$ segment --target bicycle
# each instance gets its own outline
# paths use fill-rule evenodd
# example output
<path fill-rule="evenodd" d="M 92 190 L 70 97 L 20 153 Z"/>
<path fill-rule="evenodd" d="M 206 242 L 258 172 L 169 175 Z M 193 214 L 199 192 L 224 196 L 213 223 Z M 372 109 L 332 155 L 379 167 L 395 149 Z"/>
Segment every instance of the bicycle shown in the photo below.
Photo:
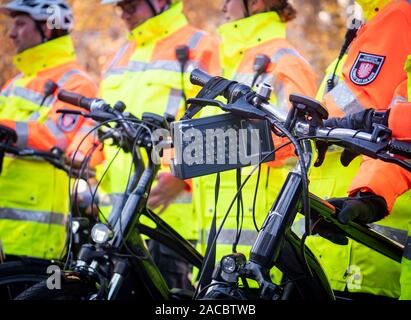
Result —
<path fill-rule="evenodd" d="M 144 113 L 141 120 L 126 112 L 124 104 L 118 102 L 112 107 L 103 100 L 97 99 L 89 99 L 80 95 L 62 90 L 58 95 L 60 100 L 87 109 L 89 113 L 79 112 L 75 114 L 91 118 L 100 123 L 94 130 L 104 127 L 109 127 L 102 135 L 104 139 L 112 138 L 116 146 L 131 154 L 133 166 L 133 172 L 130 177 L 122 201 L 116 201 L 106 222 L 94 224 L 91 233 L 91 241 L 81 247 L 78 258 L 63 270 L 60 290 L 48 290 L 46 281 L 42 281 L 20 294 L 16 299 L 21 300 L 164 300 L 172 299 L 176 300 L 191 299 L 193 292 L 168 287 L 163 277 L 153 261 L 143 238 L 144 235 L 168 246 L 194 266 L 201 267 L 202 257 L 191 245 L 159 217 L 146 207 L 146 203 L 152 183 L 160 167 L 155 157 L 151 157 L 152 152 L 171 144 L 166 139 L 155 141 L 152 132 L 157 129 L 164 130 L 168 128 L 167 118 L 151 113 Z M 155 228 L 141 224 L 139 220 L 143 215 L 156 224 Z M 147 155 L 147 160 L 143 162 L 142 151 Z M 61 110 L 62 113 L 74 113 L 69 110 Z M 109 123 L 116 123 L 113 128 Z"/>
<path fill-rule="evenodd" d="M 292 109 L 287 115 L 268 103 L 270 88 L 264 85 L 255 92 L 248 86 L 218 77 L 213 77 L 199 70 L 193 70 L 191 77 L 192 83 L 203 87 L 202 91 L 213 97 L 222 94 L 228 101 L 227 105 L 217 100 L 198 98 L 188 100 L 190 107 L 180 123 L 173 123 L 174 130 L 180 130 L 184 127 L 196 128 L 196 121 L 188 120 L 206 106 L 212 106 L 245 119 L 259 119 L 268 121 L 271 129 L 277 135 L 286 136 L 295 147 L 299 160 L 294 170 L 290 172 L 263 224 L 252 247 L 248 261 L 243 253 L 234 253 L 223 257 L 214 269 L 211 282 L 205 283 L 197 289 L 194 299 L 246 300 L 251 299 L 276 300 L 298 299 L 317 300 L 335 300 L 334 293 L 320 264 L 312 252 L 304 244 L 306 237 L 311 234 L 313 227 L 310 222 L 312 214 L 328 222 L 343 234 L 400 263 L 404 246 L 378 233 L 366 225 L 351 222 L 346 225 L 340 223 L 336 218 L 336 208 L 324 200 L 308 192 L 307 170 L 313 165 L 313 142 L 317 142 L 318 154 L 317 164 L 321 164 L 328 144 L 334 144 L 348 149 L 358 154 L 364 154 L 370 157 L 394 163 L 410 171 L 411 164 L 392 155 L 397 154 L 411 159 L 411 144 L 390 139 L 390 131 L 380 125 L 375 126 L 373 134 L 347 129 L 323 127 L 323 120 L 328 119 L 328 112 L 318 101 L 299 95 L 290 95 Z M 241 186 L 226 213 L 216 234 L 210 237 L 212 241 L 204 258 L 205 263 L 200 274 L 200 282 L 205 277 L 210 277 L 209 269 L 212 252 L 231 208 L 248 178 Z M 305 233 L 301 239 L 290 229 L 298 212 L 305 215 Z M 287 280 L 280 285 L 273 284 L 269 271 L 275 266 L 281 270 Z M 186 175 L 192 176 L 207 174 L 207 169 L 194 171 L 187 167 Z M 247 279 L 258 282 L 257 292 L 248 289 Z M 178 178 L 184 178 L 184 170 L 177 168 Z M 202 118 L 203 122 L 212 123 L 214 117 Z M 176 146 L 176 154 L 184 148 Z M 260 165 L 265 160 L 260 158 Z"/>

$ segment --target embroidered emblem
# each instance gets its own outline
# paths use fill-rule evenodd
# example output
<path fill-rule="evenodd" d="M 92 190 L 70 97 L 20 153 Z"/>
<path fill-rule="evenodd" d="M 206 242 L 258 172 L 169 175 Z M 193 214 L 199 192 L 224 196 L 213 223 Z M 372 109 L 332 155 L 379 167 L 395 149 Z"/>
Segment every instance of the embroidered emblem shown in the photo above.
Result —
<path fill-rule="evenodd" d="M 377 77 L 385 61 L 385 57 L 366 53 L 362 53 L 360 52 L 351 70 L 350 74 L 350 78 L 352 82 L 358 85 L 367 85 L 373 82 Z"/>

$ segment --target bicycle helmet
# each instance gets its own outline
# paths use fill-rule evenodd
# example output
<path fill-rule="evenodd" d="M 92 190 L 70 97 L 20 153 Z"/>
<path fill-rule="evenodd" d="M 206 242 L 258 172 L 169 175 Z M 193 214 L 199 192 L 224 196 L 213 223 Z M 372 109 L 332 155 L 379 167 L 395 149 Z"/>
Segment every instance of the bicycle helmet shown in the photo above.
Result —
<path fill-rule="evenodd" d="M 156 10 L 156 9 L 152 1 L 150 0 L 145 0 L 145 1 L 150 8 L 153 13 L 154 17 L 155 16 L 163 12 L 165 10 L 159 10 L 161 11 Z M 123 1 L 124 0 L 102 0 L 101 3 L 102 4 L 116 4 Z M 183 1 L 181 0 L 168 0 L 168 5 L 169 5 Z"/>
<path fill-rule="evenodd" d="M 10 14 L 18 12 L 25 13 L 29 15 L 33 20 L 40 22 L 46 21 L 52 17 L 54 24 L 59 26 L 59 29 L 64 30 L 70 31 L 73 25 L 73 13 L 68 3 L 64 0 L 15 0 L 3 5 L 1 5 L 0 8 L 3 12 Z"/>

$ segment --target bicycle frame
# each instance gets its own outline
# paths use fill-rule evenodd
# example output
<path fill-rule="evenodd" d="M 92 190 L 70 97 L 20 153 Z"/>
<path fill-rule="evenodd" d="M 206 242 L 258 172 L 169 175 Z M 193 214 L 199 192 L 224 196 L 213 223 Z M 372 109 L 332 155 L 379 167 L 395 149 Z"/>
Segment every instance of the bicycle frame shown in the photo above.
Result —
<path fill-rule="evenodd" d="M 142 235 L 146 235 L 168 246 L 196 267 L 200 268 L 202 264 L 202 256 L 194 249 L 190 243 L 179 235 L 176 231 L 150 210 L 146 208 L 146 204 L 153 180 L 160 167 L 152 162 L 151 157 L 147 157 L 148 163 L 143 171 L 139 169 L 143 164 L 140 157 L 134 156 L 133 161 L 135 169 L 129 185 L 122 201 L 118 201 L 108 219 L 113 231 L 114 236 L 108 243 L 106 248 L 99 247 L 95 250 L 86 244 L 80 253 L 76 268 L 84 268 L 91 267 L 95 269 L 99 266 L 101 257 L 112 252 L 117 252 L 128 257 L 124 259 L 110 258 L 116 265 L 108 287 L 108 300 L 113 300 L 117 298 L 125 278 L 130 273 L 134 274 L 134 278 L 141 280 L 149 296 L 153 299 L 166 300 L 172 298 L 172 294 L 159 270 L 152 259 Z M 138 222 L 143 214 L 156 224 L 156 228 L 151 228 Z M 145 150 L 150 156 L 150 147 Z M 101 249 L 103 254 L 97 253 Z M 129 255 L 131 250 L 134 255 Z"/>

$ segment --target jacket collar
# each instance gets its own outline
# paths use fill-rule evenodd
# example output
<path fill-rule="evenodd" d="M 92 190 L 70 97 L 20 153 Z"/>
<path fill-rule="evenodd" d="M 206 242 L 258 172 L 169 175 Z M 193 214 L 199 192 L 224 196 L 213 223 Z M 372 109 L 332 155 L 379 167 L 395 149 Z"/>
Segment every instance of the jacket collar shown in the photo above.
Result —
<path fill-rule="evenodd" d="M 259 14 L 250 17 L 227 23 L 219 27 L 218 32 L 222 39 L 222 44 L 221 46 L 223 55 L 229 57 L 238 52 L 244 50 L 251 48 L 274 38 L 285 38 L 286 34 L 286 27 L 285 23 L 281 22 L 279 15 L 275 12 L 268 12 Z"/>
<path fill-rule="evenodd" d="M 43 70 L 55 67 L 62 64 L 75 60 L 75 52 L 71 37 L 69 36 L 64 36 L 41 44 L 32 48 L 26 50 L 14 56 L 13 61 L 18 70 L 26 76 L 34 76 Z"/>
<path fill-rule="evenodd" d="M 188 22 L 186 18 L 183 13 L 183 5 L 181 2 L 171 6 L 168 10 L 167 10 L 160 14 L 147 20 L 140 25 L 135 28 L 129 35 L 129 40 L 135 41 L 139 44 L 146 43 L 152 41 L 152 40 L 157 41 L 161 39 L 165 38 L 179 29 L 185 26 Z"/>
<path fill-rule="evenodd" d="M 285 23 L 281 22 L 279 15 L 275 12 L 266 12 L 222 25 L 218 30 L 222 40 L 220 47 L 220 59 L 223 71 L 225 77 L 232 78 L 236 69 L 244 58 L 244 54 L 246 50 L 257 46 L 263 43 L 276 38 L 285 38 L 286 34 L 286 27 Z"/>

